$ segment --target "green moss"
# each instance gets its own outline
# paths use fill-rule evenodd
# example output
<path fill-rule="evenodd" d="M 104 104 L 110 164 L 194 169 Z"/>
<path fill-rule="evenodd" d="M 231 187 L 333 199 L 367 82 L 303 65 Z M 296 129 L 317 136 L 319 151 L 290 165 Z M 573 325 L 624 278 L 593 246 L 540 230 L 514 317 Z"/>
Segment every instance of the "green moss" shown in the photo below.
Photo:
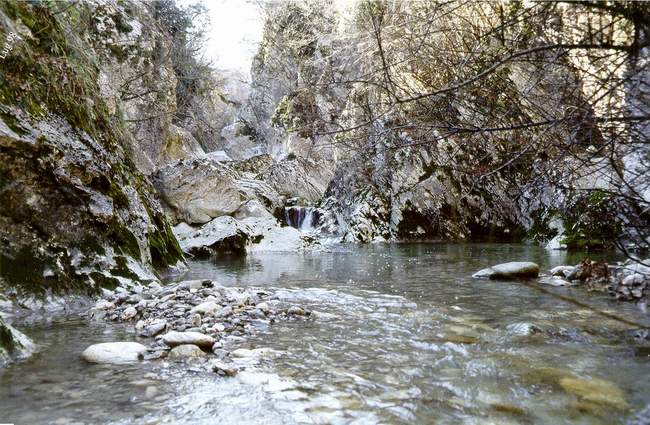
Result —
<path fill-rule="evenodd" d="M 0 117 L 7 126 L 15 133 L 22 136 L 28 133 L 23 127 L 21 127 L 17 119 L 12 115 L 8 113 L 4 112 L 0 112 Z"/>
<path fill-rule="evenodd" d="M 139 278 L 128 266 L 128 262 L 125 256 L 121 256 L 115 256 L 116 266 L 110 269 L 111 274 L 116 276 L 120 276 L 135 280 L 138 280 Z"/>
<path fill-rule="evenodd" d="M 8 327 L 5 326 L 0 318 L 0 350 L 10 355 L 14 352 L 16 348 L 12 333 L 11 332 Z M 2 358 L 0 355 L 0 361 Z"/>

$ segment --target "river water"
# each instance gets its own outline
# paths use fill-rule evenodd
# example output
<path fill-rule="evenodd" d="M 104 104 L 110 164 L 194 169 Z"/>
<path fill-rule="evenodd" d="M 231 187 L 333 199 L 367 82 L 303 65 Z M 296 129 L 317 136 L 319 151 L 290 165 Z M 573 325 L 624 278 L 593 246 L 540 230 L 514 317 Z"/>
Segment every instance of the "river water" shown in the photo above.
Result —
<path fill-rule="evenodd" d="M 478 281 L 470 277 L 476 270 L 500 262 L 522 260 L 538 262 L 544 270 L 556 265 L 578 262 L 579 257 L 566 258 L 566 253 L 545 251 L 533 246 L 507 244 L 491 245 L 415 244 L 360 247 L 341 246 L 329 252 L 257 254 L 244 258 L 190 263 L 190 271 L 181 279 L 210 278 L 228 286 L 265 286 L 278 288 L 279 299 L 323 313 L 318 320 L 275 323 L 243 345 L 248 348 L 270 347 L 276 354 L 230 378 L 221 378 L 198 367 L 156 361 L 120 367 L 85 364 L 78 356 L 87 345 L 98 342 L 135 339 L 128 327 L 87 322 L 74 316 L 21 328 L 43 347 L 35 357 L 0 372 L 0 423 L 33 424 L 115 423 L 262 424 L 320 423 L 342 424 L 407 423 L 454 424 L 623 424 L 628 416 L 650 401 L 650 359 L 646 342 L 633 338 L 634 322 L 647 327 L 650 318 L 635 305 L 617 303 L 600 294 L 588 294 L 581 288 L 558 288 L 526 282 Z"/>

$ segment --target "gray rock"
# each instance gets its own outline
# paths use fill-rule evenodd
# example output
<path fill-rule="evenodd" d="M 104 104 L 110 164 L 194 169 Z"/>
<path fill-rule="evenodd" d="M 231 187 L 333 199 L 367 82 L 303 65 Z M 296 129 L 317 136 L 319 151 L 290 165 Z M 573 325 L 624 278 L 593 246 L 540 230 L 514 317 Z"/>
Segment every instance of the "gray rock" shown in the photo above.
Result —
<path fill-rule="evenodd" d="M 174 347 L 169 353 L 167 358 L 174 359 L 181 359 L 190 358 L 205 357 L 206 355 L 198 346 L 191 344 L 183 344 Z"/>
<path fill-rule="evenodd" d="M 155 319 L 149 324 L 145 324 L 139 334 L 146 337 L 153 337 L 159 334 L 164 331 L 167 325 L 167 321 L 163 319 Z"/>
<path fill-rule="evenodd" d="M 196 332 L 181 332 L 173 331 L 166 334 L 162 338 L 163 342 L 169 346 L 174 347 L 179 345 L 190 344 L 196 345 L 207 350 L 210 350 L 215 341 L 211 336 Z"/>
<path fill-rule="evenodd" d="M 121 364 L 136 362 L 143 357 L 147 349 L 144 345 L 134 342 L 113 342 L 96 344 L 90 346 L 84 350 L 81 356 L 85 360 L 92 363 Z"/>
<path fill-rule="evenodd" d="M 221 308 L 221 306 L 215 302 L 213 301 L 207 301 L 198 305 L 191 309 L 191 313 L 198 313 L 206 315 L 207 314 L 213 314 Z"/>
<path fill-rule="evenodd" d="M 22 359 L 28 357 L 35 351 L 36 347 L 34 343 L 25 335 L 3 321 L 1 314 L 0 317 L 0 368 L 4 366 L 7 363 L 15 359 Z"/>
<path fill-rule="evenodd" d="M 291 315 L 304 316 L 306 313 L 304 309 L 300 307 L 296 306 L 292 306 L 287 310 L 287 314 Z"/>
<path fill-rule="evenodd" d="M 126 321 L 133 319 L 138 313 L 137 309 L 136 308 L 131 306 L 125 309 L 120 316 L 121 320 Z"/>
<path fill-rule="evenodd" d="M 479 271 L 472 276 L 474 278 L 501 279 L 509 279 L 522 278 L 537 277 L 539 273 L 539 267 L 536 263 L 528 262 L 509 262 L 507 263 L 499 264 Z"/>

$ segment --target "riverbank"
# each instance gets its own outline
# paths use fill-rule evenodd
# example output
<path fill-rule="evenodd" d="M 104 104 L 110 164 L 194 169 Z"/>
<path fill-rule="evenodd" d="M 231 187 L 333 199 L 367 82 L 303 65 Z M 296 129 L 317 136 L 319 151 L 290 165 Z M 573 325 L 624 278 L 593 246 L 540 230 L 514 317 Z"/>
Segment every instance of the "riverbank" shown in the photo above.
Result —
<path fill-rule="evenodd" d="M 82 355 L 85 360 L 94 363 L 122 363 L 129 360 L 132 350 L 138 351 L 135 359 L 151 360 L 169 358 L 176 360 L 205 357 L 211 355 L 228 361 L 233 357 L 258 357 L 267 354 L 268 350 L 248 350 L 237 347 L 249 337 L 279 320 L 308 320 L 313 313 L 296 305 L 285 305 L 276 298 L 272 290 L 264 288 L 241 288 L 225 287 L 210 279 L 184 281 L 164 286 L 154 282 L 145 287 L 135 285 L 129 289 L 120 287 L 113 291 L 108 291 L 87 314 L 94 320 L 104 320 L 127 323 L 133 326 L 134 332 L 147 345 L 133 346 L 126 350 L 128 342 L 116 342 L 86 349 Z M 231 376 L 235 374 L 237 370 L 220 363 L 212 363 L 214 372 Z"/>
<path fill-rule="evenodd" d="M 632 303 L 618 303 L 602 293 L 588 293 L 582 287 L 471 279 L 476 270 L 511 259 L 535 261 L 543 271 L 579 260 L 564 253 L 551 253 L 529 245 L 422 244 L 412 245 L 342 246 L 335 252 L 252 254 L 243 258 L 227 258 L 189 263 L 189 272 L 173 281 L 131 293 L 119 304 L 107 295 L 104 300 L 116 306 L 97 314 L 93 319 L 73 317 L 48 324 L 18 327 L 41 345 L 41 352 L 0 372 L 0 400 L 14 423 L 111 423 L 128 424 L 189 422 L 198 424 L 227 423 L 259 423 L 261 417 L 269 424 L 361 421 L 369 423 L 458 423 L 623 424 L 647 404 L 649 364 L 647 342 L 634 336 L 632 326 L 599 313 L 603 312 L 648 326 L 650 319 Z M 231 317 L 247 321 L 220 336 L 226 356 L 205 352 L 205 356 L 174 359 L 161 338 L 167 333 L 193 331 L 210 334 L 212 317 L 193 330 L 191 308 L 176 305 L 206 300 L 211 295 L 236 310 Z M 91 344 L 135 340 L 149 348 L 160 347 L 168 356 L 118 365 L 87 363 L 80 355 Z M 278 312 L 296 306 L 313 313 L 309 316 L 275 315 L 275 322 L 259 328 L 248 313 L 266 302 L 279 305 Z M 170 324 L 191 327 L 162 330 L 156 337 L 139 337 L 136 324 L 168 314 Z M 139 316 L 123 321 L 122 313 L 141 302 L 133 294 L 160 304 L 140 310 Z M 263 293 L 255 304 L 234 305 L 234 298 L 256 295 L 263 282 Z M 232 377 L 213 372 L 212 363 L 221 363 L 238 372 Z M 144 291 L 173 290 L 150 297 Z M 583 307 L 559 298 L 583 300 Z M 239 348 L 246 357 L 232 355 Z M 220 282 L 211 288 L 202 282 Z M 111 296 L 125 298 L 119 290 Z M 184 316 L 173 315 L 182 308 Z"/>

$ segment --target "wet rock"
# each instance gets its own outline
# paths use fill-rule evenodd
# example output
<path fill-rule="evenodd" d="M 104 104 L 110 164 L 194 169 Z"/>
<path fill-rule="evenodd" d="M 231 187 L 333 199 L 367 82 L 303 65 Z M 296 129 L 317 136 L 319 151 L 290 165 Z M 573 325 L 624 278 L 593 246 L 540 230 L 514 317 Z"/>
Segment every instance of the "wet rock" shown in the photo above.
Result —
<path fill-rule="evenodd" d="M 203 357 L 207 356 L 197 345 L 189 344 L 183 344 L 174 347 L 169 353 L 168 358 L 176 360 L 181 359 Z"/>
<path fill-rule="evenodd" d="M 584 400 L 595 403 L 606 404 L 617 409 L 624 410 L 629 407 L 625 399 L 623 391 L 614 383 L 604 380 L 598 379 L 586 380 L 582 379 L 565 377 L 560 379 L 559 384 L 567 393 L 573 394 Z"/>
<path fill-rule="evenodd" d="M 539 278 L 539 283 L 557 287 L 569 286 L 572 284 L 563 278 L 556 276 L 543 276 Z"/>
<path fill-rule="evenodd" d="M 625 277 L 622 281 L 621 284 L 625 286 L 632 286 L 634 287 L 644 285 L 646 284 L 647 279 L 645 275 L 639 273 L 635 273 Z"/>
<path fill-rule="evenodd" d="M 312 311 L 310 317 L 313 319 L 321 321 L 328 321 L 335 320 L 339 318 L 337 315 L 330 313 L 318 311 Z"/>
<path fill-rule="evenodd" d="M 522 322 L 523 323 L 514 323 L 506 326 L 506 331 L 512 335 L 523 336 L 528 336 L 543 333 L 543 330 L 538 326 L 534 324 Z"/>
<path fill-rule="evenodd" d="M 232 315 L 233 313 L 233 309 L 231 306 L 227 306 L 222 308 L 215 313 L 215 317 L 220 318 L 228 317 Z"/>
<path fill-rule="evenodd" d="M 491 403 L 490 406 L 492 409 L 498 412 L 516 415 L 526 415 L 526 410 L 520 407 L 514 405 L 502 403 Z"/>
<path fill-rule="evenodd" d="M 609 275 L 609 271 L 607 263 L 593 261 L 587 258 L 583 260 L 575 266 L 572 272 L 567 277 L 568 280 L 577 280 L 594 284 L 606 281 Z"/>
<path fill-rule="evenodd" d="M 0 314 L 0 368 L 4 366 L 7 363 L 15 359 L 23 359 L 30 356 L 36 349 L 36 345 L 25 335 L 10 325 L 5 322 Z"/>
<path fill-rule="evenodd" d="M 255 358 L 266 357 L 271 355 L 275 353 L 275 351 L 269 348 L 264 348 L 248 349 L 240 348 L 235 350 L 230 353 L 232 357 L 245 358 Z"/>
<path fill-rule="evenodd" d="M 220 309 L 222 309 L 220 305 L 213 301 L 208 301 L 200 304 L 191 309 L 191 313 L 199 313 L 204 315 L 209 314 L 213 314 Z"/>
<path fill-rule="evenodd" d="M 85 349 L 81 355 L 84 360 L 93 363 L 116 364 L 122 364 L 135 362 L 142 359 L 147 349 L 144 345 L 134 342 L 113 342 L 109 343 L 102 343 L 92 345 Z"/>
<path fill-rule="evenodd" d="M 457 344 L 474 344 L 480 341 L 478 338 L 472 336 L 453 334 L 445 335 L 440 339 L 444 342 L 449 342 Z"/>
<path fill-rule="evenodd" d="M 254 310 L 249 310 L 247 313 L 250 318 L 255 319 L 264 319 L 266 316 L 264 312 L 262 310 L 258 309 L 252 309 Z"/>
<path fill-rule="evenodd" d="M 566 277 L 570 275 L 573 272 L 574 268 L 573 266 L 557 266 L 550 270 L 550 274 L 553 276 Z"/>
<path fill-rule="evenodd" d="M 501 279 L 509 279 L 522 278 L 537 277 L 539 273 L 539 267 L 536 263 L 528 262 L 510 262 L 508 263 L 499 264 L 479 271 L 472 276 L 474 278 Z"/>
<path fill-rule="evenodd" d="M 133 319 L 138 313 L 137 309 L 134 307 L 127 307 L 122 313 L 120 317 L 121 320 L 126 321 Z"/>
<path fill-rule="evenodd" d="M 210 350 L 215 341 L 213 337 L 197 332 L 181 332 L 173 331 L 166 334 L 162 337 L 163 342 L 169 346 L 174 347 L 179 345 L 190 344 L 195 345 L 207 350 Z"/>
<path fill-rule="evenodd" d="M 139 335 L 147 337 L 153 337 L 159 334 L 165 330 L 167 326 L 167 321 L 163 319 L 155 319 L 149 324 L 145 323 L 142 329 L 139 333 Z"/>
<path fill-rule="evenodd" d="M 111 310 L 115 308 L 115 304 L 107 300 L 103 299 L 102 299 L 95 304 L 94 309 L 97 310 Z"/>
<path fill-rule="evenodd" d="M 555 387 L 559 387 L 560 380 L 566 378 L 576 378 L 574 374 L 570 370 L 551 367 L 543 367 L 525 371 L 522 376 L 525 382 L 531 385 L 543 384 Z"/>
<path fill-rule="evenodd" d="M 255 239 L 253 230 L 245 224 L 229 216 L 224 216 L 216 218 L 208 223 L 199 228 L 193 228 L 182 223 L 173 228 L 173 231 L 178 240 L 182 250 L 186 253 L 199 258 L 205 258 L 219 254 L 245 254 L 247 248 Z"/>
<path fill-rule="evenodd" d="M 306 311 L 302 308 L 297 306 L 292 306 L 287 310 L 287 314 L 297 316 L 302 316 L 306 315 Z"/>
<path fill-rule="evenodd" d="M 237 369 L 227 364 L 220 361 L 213 361 L 211 364 L 212 371 L 222 376 L 226 376 L 231 377 L 236 376 L 237 372 L 238 373 Z"/>

